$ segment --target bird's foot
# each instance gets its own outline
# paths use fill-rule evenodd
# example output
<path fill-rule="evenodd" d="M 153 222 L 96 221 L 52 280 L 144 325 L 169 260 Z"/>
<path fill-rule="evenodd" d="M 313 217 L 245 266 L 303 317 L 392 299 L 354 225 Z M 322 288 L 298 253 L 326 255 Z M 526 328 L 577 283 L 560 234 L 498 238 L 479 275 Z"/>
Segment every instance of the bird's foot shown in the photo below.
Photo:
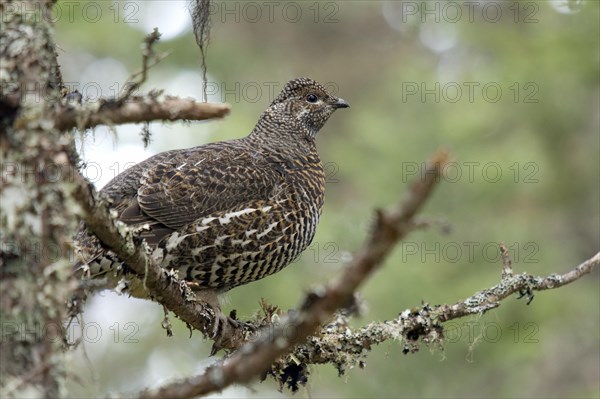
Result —
<path fill-rule="evenodd" d="M 245 328 L 250 330 L 254 327 L 249 323 L 242 322 L 237 319 L 235 310 L 231 311 L 228 316 L 222 313 L 217 294 L 215 290 L 209 290 L 200 287 L 198 283 L 192 282 L 186 282 L 189 288 L 195 292 L 196 297 L 210 306 L 214 314 L 214 320 L 211 333 L 209 338 L 214 339 L 224 332 L 229 326 L 235 329 Z"/>
<path fill-rule="evenodd" d="M 253 324 L 248 322 L 244 322 L 237 319 L 235 314 L 235 310 L 231 312 L 229 316 L 227 316 L 219 310 L 215 315 L 211 338 L 214 342 L 209 356 L 213 356 L 221 349 L 238 347 L 240 342 L 244 341 L 244 331 L 256 331 L 257 327 Z M 232 345 L 232 343 L 237 343 L 239 344 Z"/>
<path fill-rule="evenodd" d="M 227 327 L 225 326 L 229 326 L 236 329 L 255 332 L 258 328 L 253 323 L 241 321 L 237 319 L 236 313 L 233 309 L 227 317 L 220 309 L 213 309 L 215 312 L 215 321 L 213 326 L 211 339 L 215 339 L 223 333 Z"/>
<path fill-rule="evenodd" d="M 219 304 L 217 292 L 211 289 L 207 289 L 194 282 L 186 282 L 189 288 L 196 294 L 196 298 L 205 303 L 210 307 L 214 316 L 206 328 L 205 333 L 214 343 L 211 352 L 211 356 L 215 354 L 220 348 L 233 348 L 239 345 L 235 343 L 243 342 L 245 331 L 256 331 L 257 328 L 255 324 L 238 320 L 234 309 L 229 315 L 223 313 Z"/>
<path fill-rule="evenodd" d="M 235 309 L 230 312 L 230 313 L 227 319 L 230 324 L 236 328 L 242 329 L 253 332 L 257 330 L 257 326 L 255 324 L 248 322 L 240 321 L 237 317 L 237 313 Z"/>

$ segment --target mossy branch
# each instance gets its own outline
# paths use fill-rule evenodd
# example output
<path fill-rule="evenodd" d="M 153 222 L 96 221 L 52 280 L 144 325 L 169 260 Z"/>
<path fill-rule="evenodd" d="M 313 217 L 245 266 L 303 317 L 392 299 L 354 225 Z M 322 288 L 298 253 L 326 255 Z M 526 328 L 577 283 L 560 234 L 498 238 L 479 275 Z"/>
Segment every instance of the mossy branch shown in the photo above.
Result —
<path fill-rule="evenodd" d="M 289 355 L 275 362 L 270 371 L 281 384 L 293 388 L 301 381 L 306 381 L 309 370 L 307 366 L 314 364 L 330 364 L 336 367 L 340 375 L 354 366 L 363 367 L 363 361 L 372 347 L 393 339 L 402 342 L 404 353 L 417 352 L 422 342 L 429 346 L 444 347 L 444 332 L 443 323 L 470 315 L 481 314 L 500 305 L 501 301 L 516 293 L 521 297 L 526 296 L 531 299 L 534 291 L 541 291 L 558 288 L 575 281 L 584 275 L 592 272 L 600 263 L 600 251 L 597 254 L 564 274 L 552 274 L 548 276 L 535 276 L 525 273 L 507 276 L 503 276 L 500 282 L 494 286 L 478 292 L 451 305 L 431 305 L 427 303 L 403 311 L 394 319 L 379 323 L 375 322 L 358 329 L 353 330 L 348 327 L 346 317 L 339 316 L 320 330 L 319 334 L 310 337 L 303 343 L 295 347 Z M 290 373 L 295 368 L 295 374 Z"/>

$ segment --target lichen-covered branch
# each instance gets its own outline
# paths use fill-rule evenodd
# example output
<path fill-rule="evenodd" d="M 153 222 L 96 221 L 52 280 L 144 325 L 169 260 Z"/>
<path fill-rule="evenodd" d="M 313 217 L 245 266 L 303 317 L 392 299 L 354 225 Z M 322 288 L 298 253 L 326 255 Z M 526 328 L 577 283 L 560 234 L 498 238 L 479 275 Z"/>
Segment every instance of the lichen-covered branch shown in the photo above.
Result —
<path fill-rule="evenodd" d="M 233 383 L 246 383 L 269 371 L 277 358 L 289 352 L 294 346 L 303 342 L 331 318 L 335 311 L 353 301 L 355 292 L 382 263 L 398 241 L 414 228 L 413 218 L 426 201 L 436 184 L 440 179 L 442 169 L 449 158 L 448 152 L 438 150 L 426 166 L 422 179 L 418 179 L 413 182 L 403 201 L 389 211 L 378 211 L 376 222 L 368 238 L 345 269 L 341 277 L 320 290 L 313 291 L 306 296 L 299 310 L 282 316 L 280 325 L 262 335 L 255 341 L 247 343 L 225 360 L 208 368 L 203 374 L 172 383 L 154 390 L 147 390 L 139 394 L 139 398 L 157 398 L 170 397 L 189 398 L 221 390 Z"/>
<path fill-rule="evenodd" d="M 416 352 L 421 344 L 443 346 L 444 335 L 443 322 L 475 314 L 480 314 L 490 309 L 498 307 L 501 301 L 516 293 L 529 293 L 557 288 L 575 281 L 591 271 L 600 264 L 600 252 L 564 274 L 554 274 L 547 276 L 535 276 L 524 273 L 516 275 L 503 275 L 501 282 L 496 285 L 450 305 L 434 305 L 426 304 L 402 311 L 397 318 L 379 323 L 372 323 L 359 329 L 352 330 L 348 326 L 346 317 L 339 316 L 320 330 L 319 334 L 309 337 L 304 343 L 297 345 L 289 355 L 275 362 L 270 372 L 278 377 L 279 383 L 292 389 L 305 380 L 309 372 L 307 366 L 314 364 L 330 364 L 336 367 L 341 376 L 349 368 L 356 366 L 361 367 L 371 347 L 390 340 L 402 341 L 404 353 Z M 508 258 L 503 256 L 503 266 L 510 265 Z"/>
<path fill-rule="evenodd" d="M 500 283 L 488 289 L 479 292 L 470 297 L 451 305 L 441 305 L 436 307 L 434 311 L 437 318 L 442 322 L 473 314 L 481 313 L 485 311 L 500 306 L 500 301 L 515 293 L 528 297 L 528 304 L 533 298 L 533 291 L 540 291 L 557 288 L 570 283 L 578 279 L 585 274 L 590 273 L 600 262 L 600 252 L 594 256 L 581 264 L 572 270 L 564 274 L 552 274 L 548 276 L 533 276 L 525 273 L 514 275 L 503 276 Z"/>
<path fill-rule="evenodd" d="M 201 103 L 192 99 L 169 96 L 163 98 L 152 94 L 142 96 L 134 96 L 123 102 L 105 100 L 94 104 L 72 105 L 60 106 L 56 112 L 55 125 L 58 129 L 63 131 L 75 128 L 82 130 L 95 127 L 102 124 L 107 125 L 112 125 L 158 121 L 192 120 L 197 121 L 225 117 L 229 112 L 231 107 L 227 104 L 215 103 Z"/>

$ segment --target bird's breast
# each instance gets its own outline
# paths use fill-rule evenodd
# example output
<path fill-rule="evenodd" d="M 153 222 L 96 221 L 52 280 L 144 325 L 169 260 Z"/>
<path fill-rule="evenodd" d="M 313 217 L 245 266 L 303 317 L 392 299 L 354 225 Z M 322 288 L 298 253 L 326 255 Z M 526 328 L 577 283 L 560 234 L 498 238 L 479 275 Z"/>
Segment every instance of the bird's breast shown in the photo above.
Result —
<path fill-rule="evenodd" d="M 162 242 L 157 250 L 163 258 L 163 267 L 177 269 L 181 278 L 198 283 L 200 287 L 213 288 L 227 290 L 237 286 L 261 279 L 282 269 L 299 256 L 311 242 L 314 236 L 323 205 L 325 178 L 322 166 L 318 163 L 308 168 L 297 168 L 288 171 L 285 180 L 272 197 L 266 200 L 259 200 L 225 211 L 216 213 L 202 218 L 173 234 Z"/>

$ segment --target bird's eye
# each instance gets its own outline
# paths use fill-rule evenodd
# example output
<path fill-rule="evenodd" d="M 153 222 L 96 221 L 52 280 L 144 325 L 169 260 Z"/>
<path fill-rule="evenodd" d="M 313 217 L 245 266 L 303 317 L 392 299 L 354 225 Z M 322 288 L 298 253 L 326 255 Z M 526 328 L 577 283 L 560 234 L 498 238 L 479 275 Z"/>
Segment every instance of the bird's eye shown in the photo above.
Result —
<path fill-rule="evenodd" d="M 310 103 L 316 103 L 318 101 L 318 97 L 315 94 L 311 93 L 306 96 L 306 101 Z"/>

